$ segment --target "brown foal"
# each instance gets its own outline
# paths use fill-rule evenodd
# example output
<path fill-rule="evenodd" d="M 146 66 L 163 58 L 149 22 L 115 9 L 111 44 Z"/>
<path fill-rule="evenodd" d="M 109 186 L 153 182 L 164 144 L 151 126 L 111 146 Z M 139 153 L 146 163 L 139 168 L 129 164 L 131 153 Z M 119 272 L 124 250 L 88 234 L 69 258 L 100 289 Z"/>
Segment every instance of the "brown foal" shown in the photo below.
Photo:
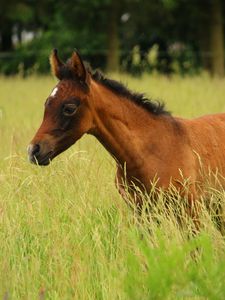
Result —
<path fill-rule="evenodd" d="M 212 172 L 218 172 L 225 177 L 225 114 L 208 115 L 193 120 L 189 120 L 171 116 L 161 104 L 152 102 L 140 94 L 133 93 L 121 84 L 113 80 L 108 79 L 98 72 L 93 72 L 85 66 L 78 53 L 74 52 L 68 63 L 63 63 L 59 58 L 55 49 L 50 57 L 52 72 L 60 80 L 46 101 L 43 121 L 28 148 L 29 157 L 31 162 L 41 165 L 48 165 L 53 158 L 68 148 L 86 133 L 94 135 L 115 159 L 117 164 L 117 173 L 116 178 L 117 186 L 121 194 L 125 196 L 124 181 L 128 188 L 134 184 L 146 191 L 150 191 L 153 182 L 156 178 L 156 186 L 160 189 L 167 190 L 172 184 L 182 195 L 182 181 L 188 179 L 190 184 L 187 196 L 191 204 L 195 204 L 200 194 L 201 186 L 204 182 L 202 171 L 208 172 L 209 167 Z M 137 205 L 141 205 L 141 200 L 135 197 Z"/>

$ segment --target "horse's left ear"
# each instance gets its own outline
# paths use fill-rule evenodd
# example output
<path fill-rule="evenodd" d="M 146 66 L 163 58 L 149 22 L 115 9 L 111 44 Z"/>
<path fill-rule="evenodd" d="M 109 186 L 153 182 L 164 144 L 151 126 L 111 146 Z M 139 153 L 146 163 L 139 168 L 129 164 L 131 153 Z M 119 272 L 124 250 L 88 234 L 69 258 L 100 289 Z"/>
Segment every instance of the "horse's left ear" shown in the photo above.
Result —
<path fill-rule="evenodd" d="M 72 71 L 73 75 L 77 78 L 82 82 L 87 84 L 88 82 L 88 73 L 82 60 L 81 57 L 77 51 L 74 51 L 72 54 L 71 58 L 69 62 L 71 71 Z"/>
<path fill-rule="evenodd" d="M 61 72 L 60 72 L 63 67 L 65 66 L 63 62 L 59 59 L 58 54 L 58 53 L 57 49 L 54 49 L 51 54 L 49 58 L 52 72 L 54 76 L 55 76 L 60 80 L 62 79 Z"/>

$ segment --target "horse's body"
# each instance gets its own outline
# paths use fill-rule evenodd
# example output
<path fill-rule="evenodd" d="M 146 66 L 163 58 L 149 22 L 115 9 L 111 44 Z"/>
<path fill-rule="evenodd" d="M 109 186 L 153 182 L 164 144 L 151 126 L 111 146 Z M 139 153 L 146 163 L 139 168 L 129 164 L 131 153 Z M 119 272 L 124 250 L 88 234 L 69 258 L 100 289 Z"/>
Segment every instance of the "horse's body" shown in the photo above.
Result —
<path fill-rule="evenodd" d="M 171 184 L 182 192 L 183 181 L 188 179 L 189 183 L 189 194 L 196 198 L 203 192 L 201 188 L 209 172 L 216 174 L 218 172 L 225 177 L 225 144 L 221 142 L 225 137 L 225 114 L 217 114 L 215 115 L 210 115 L 191 120 L 165 116 L 154 118 L 148 117 L 142 120 L 142 126 L 138 127 L 141 132 L 133 133 L 133 142 L 130 135 L 129 149 L 132 145 L 136 152 L 135 157 L 131 157 L 130 162 L 126 161 L 126 174 L 129 181 L 135 182 L 135 178 L 144 185 L 148 191 L 151 187 L 151 182 L 155 179 L 158 187 L 165 189 L 169 188 Z M 119 182 L 124 181 L 123 174 L 119 169 Z"/>
<path fill-rule="evenodd" d="M 225 178 L 225 114 L 210 115 L 192 120 L 173 117 L 164 110 L 163 106 L 151 102 L 147 103 L 142 95 L 132 93 L 119 83 L 107 79 L 97 73 L 91 74 L 84 66 L 79 56 L 75 52 L 70 61 L 65 65 L 58 58 L 56 50 L 51 58 L 53 72 L 61 80 L 47 100 L 45 107 L 44 121 L 30 144 L 28 152 L 31 161 L 42 165 L 48 164 L 50 160 L 73 144 L 85 133 L 93 134 L 112 155 L 116 160 L 118 169 L 116 179 L 117 186 L 121 194 L 124 195 L 124 182 L 130 187 L 133 183 L 146 190 L 150 191 L 152 182 L 156 181 L 157 187 L 168 190 L 171 184 L 183 194 L 182 185 L 183 179 L 188 179 L 190 183 L 188 197 L 193 204 L 200 193 L 204 178 L 203 173 L 209 169 L 213 172 L 219 171 Z"/>

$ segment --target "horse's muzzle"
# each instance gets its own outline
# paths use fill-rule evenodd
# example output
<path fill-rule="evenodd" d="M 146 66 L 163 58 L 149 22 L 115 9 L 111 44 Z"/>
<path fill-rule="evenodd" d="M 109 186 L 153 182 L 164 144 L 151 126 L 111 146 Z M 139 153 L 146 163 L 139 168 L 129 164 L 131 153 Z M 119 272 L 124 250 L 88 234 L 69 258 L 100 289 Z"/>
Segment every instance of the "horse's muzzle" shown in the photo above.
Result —
<path fill-rule="evenodd" d="M 45 148 L 40 144 L 30 144 L 28 147 L 27 152 L 28 150 L 28 157 L 30 162 L 39 165 L 44 165 L 42 166 L 48 165 L 53 157 L 53 151 L 45 151 L 47 150 L 41 148 Z"/>

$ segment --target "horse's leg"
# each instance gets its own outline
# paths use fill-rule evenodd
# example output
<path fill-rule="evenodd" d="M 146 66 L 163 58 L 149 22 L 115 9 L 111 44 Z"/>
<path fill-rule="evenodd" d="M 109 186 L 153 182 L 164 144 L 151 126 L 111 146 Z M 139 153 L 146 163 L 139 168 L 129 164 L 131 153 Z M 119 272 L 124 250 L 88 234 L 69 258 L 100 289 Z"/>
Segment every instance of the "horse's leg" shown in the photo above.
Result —
<path fill-rule="evenodd" d="M 124 178 L 123 174 L 120 168 L 121 167 L 117 167 L 117 171 L 116 175 L 115 180 L 116 187 L 122 197 L 126 202 L 128 200 L 126 200 L 127 198 L 127 193 L 125 189 L 125 185 Z"/>
<path fill-rule="evenodd" d="M 200 229 L 200 218 L 199 220 L 200 215 L 201 205 L 197 196 L 197 194 L 193 189 L 188 195 L 187 212 L 188 216 L 192 219 L 194 225 L 193 232 L 195 235 Z"/>
<path fill-rule="evenodd" d="M 125 201 L 132 209 L 136 210 L 140 213 L 142 208 L 143 200 L 141 196 L 137 194 L 134 188 L 130 187 L 129 188 L 129 183 L 127 178 L 125 178 L 124 174 L 121 168 L 118 165 L 117 170 L 115 181 L 117 189 L 122 197 Z M 133 186 L 132 183 L 131 186 Z"/>
<path fill-rule="evenodd" d="M 215 224 L 217 228 L 221 233 L 224 237 L 225 235 L 225 203 L 219 203 L 217 207 L 214 209 L 213 207 L 213 214 L 216 215 L 212 218 L 215 223 Z M 219 200 L 220 202 L 220 199 Z"/>

